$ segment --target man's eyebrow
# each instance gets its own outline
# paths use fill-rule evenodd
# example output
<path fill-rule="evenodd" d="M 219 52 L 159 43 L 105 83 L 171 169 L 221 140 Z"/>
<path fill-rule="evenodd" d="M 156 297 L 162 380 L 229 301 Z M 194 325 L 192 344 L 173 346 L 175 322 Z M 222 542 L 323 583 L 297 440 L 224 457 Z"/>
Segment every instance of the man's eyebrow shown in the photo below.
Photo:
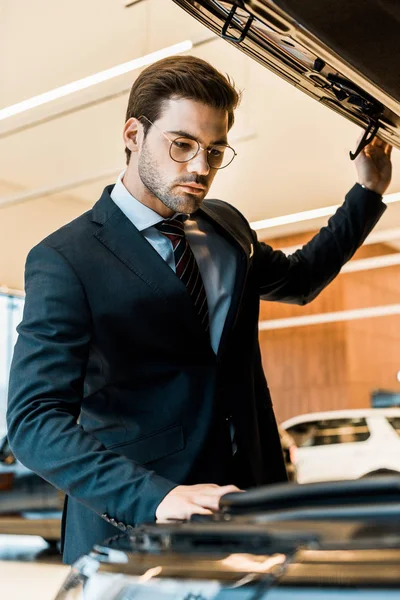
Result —
<path fill-rule="evenodd" d="M 166 133 L 174 134 L 180 137 L 184 137 L 192 140 L 197 141 L 197 138 L 187 132 L 181 130 L 175 131 L 169 131 Z M 227 139 L 221 139 L 223 140 L 219 140 L 211 142 L 210 145 L 228 145 L 228 143 Z"/>

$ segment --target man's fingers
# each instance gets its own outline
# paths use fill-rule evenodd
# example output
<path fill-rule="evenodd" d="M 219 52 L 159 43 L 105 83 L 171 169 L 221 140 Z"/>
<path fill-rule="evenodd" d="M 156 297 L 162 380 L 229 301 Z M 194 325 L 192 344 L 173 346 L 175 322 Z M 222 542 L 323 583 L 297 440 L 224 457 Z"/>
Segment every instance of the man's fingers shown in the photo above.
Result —
<path fill-rule="evenodd" d="M 219 496 L 205 495 L 199 495 L 194 496 L 192 500 L 196 506 L 206 508 L 212 511 L 217 511 L 219 508 Z"/>
<path fill-rule="evenodd" d="M 219 485 L 207 485 L 201 488 L 201 495 L 221 496 L 228 493 L 242 491 L 237 486 L 233 485 L 217 486 Z"/>
<path fill-rule="evenodd" d="M 192 502 L 193 503 L 188 503 L 184 509 L 180 511 L 177 511 L 176 516 L 163 516 L 156 519 L 156 523 L 167 523 L 173 521 L 181 520 L 183 519 L 188 520 L 194 514 L 210 515 L 213 514 L 212 510 L 196 504 Z"/>
<path fill-rule="evenodd" d="M 364 153 L 368 155 L 368 152 L 373 150 L 382 151 L 389 156 L 390 156 L 392 149 L 392 145 L 382 140 L 379 136 L 375 136 L 367 146 L 363 150 Z M 363 136 L 364 131 L 359 137 L 357 141 L 357 145 L 360 143 Z"/>
<path fill-rule="evenodd" d="M 233 485 L 225 485 L 227 486 L 222 486 L 215 489 L 208 489 L 205 493 L 199 494 L 193 496 L 192 500 L 196 505 L 208 508 L 209 509 L 215 511 L 219 510 L 219 502 L 221 497 L 226 494 L 236 492 L 241 492 L 242 490 Z"/>
<path fill-rule="evenodd" d="M 243 492 L 244 490 L 239 489 L 237 486 L 233 485 L 225 485 L 227 486 L 223 486 L 219 487 L 218 492 L 218 494 L 220 497 L 226 494 L 230 493 L 239 492 Z"/>
<path fill-rule="evenodd" d="M 372 141 L 371 144 L 377 146 L 384 146 L 386 144 L 379 136 L 375 136 Z"/>
<path fill-rule="evenodd" d="M 162 501 L 159 505 L 156 511 L 156 521 L 160 523 L 165 523 L 172 520 L 190 519 L 193 514 L 209 515 L 219 510 L 219 501 L 221 496 L 231 492 L 240 492 L 239 488 L 233 485 L 219 486 L 215 484 L 198 484 L 191 486 L 178 486 L 172 490 Z"/>
<path fill-rule="evenodd" d="M 212 510 L 203 506 L 200 506 L 196 504 L 192 504 L 188 509 L 186 517 L 188 520 L 193 514 L 210 515 L 214 512 Z"/>
<path fill-rule="evenodd" d="M 384 153 L 390 157 L 392 150 L 392 146 L 390 143 L 386 142 L 377 136 L 376 136 L 368 146 L 373 147 L 380 150 L 383 150 Z"/>
<path fill-rule="evenodd" d="M 385 148 L 384 150 L 386 155 L 390 158 L 393 148 L 393 146 L 392 145 L 388 143 Z"/>

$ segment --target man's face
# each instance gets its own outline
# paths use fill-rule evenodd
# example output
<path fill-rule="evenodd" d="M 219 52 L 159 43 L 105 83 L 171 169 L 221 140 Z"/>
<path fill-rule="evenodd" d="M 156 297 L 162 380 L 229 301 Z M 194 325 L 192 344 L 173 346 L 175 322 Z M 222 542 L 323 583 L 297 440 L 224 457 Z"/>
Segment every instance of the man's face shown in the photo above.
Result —
<path fill-rule="evenodd" d="M 162 115 L 154 124 L 158 127 L 151 126 L 143 143 L 138 158 L 138 173 L 143 185 L 148 193 L 157 198 L 171 211 L 191 214 L 197 210 L 207 193 L 216 174 L 217 170 L 209 167 L 207 160 L 207 153 L 201 150 L 193 159 L 184 163 L 179 163 L 172 160 L 169 153 L 170 143 L 161 132 L 165 133 L 171 141 L 181 136 L 194 137 L 204 149 L 216 143 L 227 143 L 228 115 L 225 110 L 216 109 L 192 100 L 184 99 L 171 99 L 165 102 Z"/>

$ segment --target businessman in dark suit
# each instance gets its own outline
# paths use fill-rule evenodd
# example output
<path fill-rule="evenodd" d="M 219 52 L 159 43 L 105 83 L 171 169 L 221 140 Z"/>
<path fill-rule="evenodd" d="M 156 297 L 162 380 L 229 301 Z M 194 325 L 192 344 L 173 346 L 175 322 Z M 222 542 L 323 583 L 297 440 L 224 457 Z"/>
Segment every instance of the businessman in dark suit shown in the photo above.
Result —
<path fill-rule="evenodd" d="M 145 522 L 160 521 L 216 511 L 220 496 L 227 492 L 287 479 L 271 401 L 261 362 L 258 340 L 259 299 L 308 304 L 335 277 L 375 225 L 385 209 L 381 196 L 390 182 L 390 146 L 376 139 L 357 160 L 358 181 L 348 194 L 344 204 L 311 242 L 289 257 L 259 241 L 244 217 L 232 206 L 219 200 L 204 200 L 218 169 L 227 167 L 236 155 L 227 138 L 239 96 L 228 80 L 207 63 L 192 57 L 174 57 L 158 62 L 142 72 L 131 89 L 124 134 L 128 165 L 116 184 L 108 186 L 92 209 L 45 239 L 29 253 L 26 266 L 26 303 L 13 360 L 9 390 L 8 433 L 12 450 L 21 461 L 67 494 L 62 530 L 65 562 L 70 562 L 91 549 L 93 544 Z"/>

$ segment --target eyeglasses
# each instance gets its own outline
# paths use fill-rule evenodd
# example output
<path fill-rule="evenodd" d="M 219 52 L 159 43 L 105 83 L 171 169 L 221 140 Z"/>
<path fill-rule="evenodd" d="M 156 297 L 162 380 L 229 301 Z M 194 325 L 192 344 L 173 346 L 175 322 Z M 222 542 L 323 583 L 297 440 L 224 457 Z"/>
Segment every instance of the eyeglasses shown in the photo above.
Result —
<path fill-rule="evenodd" d="M 169 155 L 174 162 L 183 163 L 188 162 L 197 156 L 200 150 L 207 152 L 208 165 L 214 169 L 221 169 L 227 167 L 233 160 L 237 154 L 233 148 L 226 144 L 216 144 L 204 149 L 197 140 L 181 136 L 172 139 L 164 132 L 145 116 L 141 115 L 138 119 L 145 119 L 159 131 L 170 143 Z"/>

